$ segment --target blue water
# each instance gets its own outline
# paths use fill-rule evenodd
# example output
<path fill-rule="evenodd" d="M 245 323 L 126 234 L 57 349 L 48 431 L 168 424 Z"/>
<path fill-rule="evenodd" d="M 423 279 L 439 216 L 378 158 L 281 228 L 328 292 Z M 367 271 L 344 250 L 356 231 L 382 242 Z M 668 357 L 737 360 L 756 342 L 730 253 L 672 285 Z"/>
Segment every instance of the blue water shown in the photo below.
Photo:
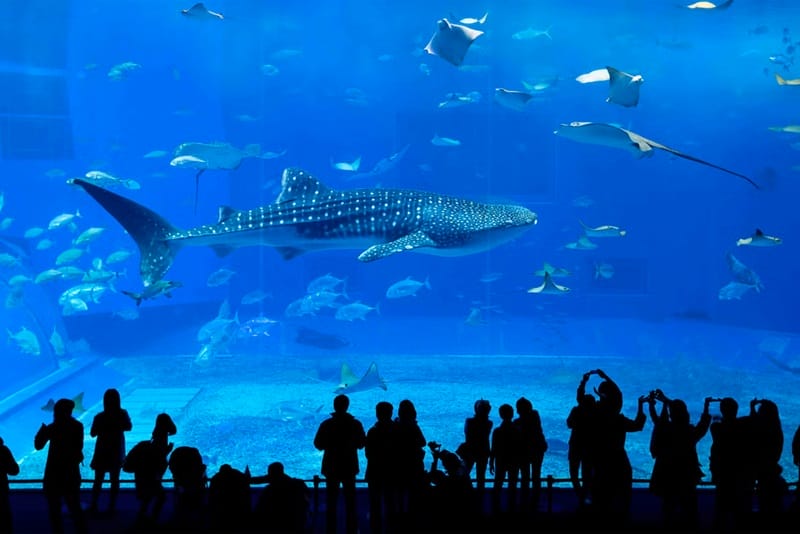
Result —
<path fill-rule="evenodd" d="M 104 296 L 85 311 L 63 316 L 58 297 L 80 279 L 23 285 L 23 303 L 0 308 L 0 325 L 15 334 L 24 326 L 38 338 L 40 354 L 27 354 L 9 339 L 1 396 L 17 393 L 0 418 L 0 429 L 18 456 L 27 456 L 47 398 L 85 393 L 87 409 L 98 403 L 106 384 L 130 393 L 138 388 L 198 386 L 201 390 L 184 422 L 197 425 L 237 399 L 214 389 L 271 385 L 270 362 L 300 360 L 323 384 L 305 402 L 327 404 L 341 363 L 378 361 L 391 385 L 387 399 L 425 398 L 447 381 L 450 356 L 541 355 L 625 359 L 618 371 L 638 386 L 643 369 L 670 367 L 669 385 L 698 401 L 707 394 L 737 393 L 744 408 L 749 395 L 770 396 L 772 383 L 794 382 L 796 376 L 769 363 L 765 353 L 796 367 L 797 240 L 798 134 L 769 131 L 769 127 L 797 124 L 800 88 L 775 84 L 774 72 L 788 79 L 800 77 L 800 65 L 772 63 L 770 55 L 793 59 L 787 47 L 800 40 L 799 9 L 790 2 L 736 2 L 725 11 L 686 10 L 672 2 L 462 3 L 319 2 L 313 5 L 240 0 L 207 3 L 225 20 L 190 20 L 179 13 L 192 2 L 13 2 L 0 37 L 0 219 L 13 218 L 0 233 L 1 250 L 19 259 L 2 277 L 41 274 L 88 227 L 106 228 L 74 265 L 82 269 L 120 249 L 134 252 Z M 66 180 L 96 169 L 141 183 L 141 190 L 115 189 L 184 228 L 215 222 L 220 204 L 246 210 L 275 201 L 283 168 L 303 167 L 331 187 L 419 189 L 481 201 L 521 204 L 536 212 L 540 222 L 515 241 L 484 253 L 450 259 L 406 252 L 367 265 L 356 260 L 359 250 L 316 252 L 286 262 L 268 248 L 243 248 L 222 259 L 204 247 L 181 251 L 167 277 L 183 284 L 171 297 L 144 302 L 132 321 L 118 317 L 137 308 L 118 290 L 141 291 L 135 243 L 106 212 Z M 763 186 L 759 191 L 733 176 L 661 152 L 640 160 L 621 150 L 578 143 L 552 135 L 559 124 L 573 121 L 608 122 L 753 178 Z M 227 298 L 242 323 L 259 315 L 278 321 L 269 339 L 237 338 L 221 358 L 197 370 L 198 333 Z M 245 159 L 237 170 L 204 172 L 194 209 L 194 170 L 171 167 L 169 162 L 180 143 L 217 141 L 286 154 L 274 159 Z M 381 310 L 353 323 L 334 320 L 332 309 L 300 318 L 285 316 L 285 307 L 305 294 L 307 283 L 326 272 L 346 280 L 347 296 Z M 478 17 L 488 10 L 485 32 L 466 53 L 466 71 L 422 51 L 441 17 Z M 644 77 L 639 106 L 630 109 L 605 102 L 608 83 L 580 85 L 575 76 L 608 65 Z M 461 409 L 425 434 L 457 436 L 486 369 L 458 359 Z M 760 276 L 764 287 L 737 300 L 719 300 L 718 290 L 732 279 L 724 257 L 730 252 Z M 565 250 L 581 233 L 581 223 L 619 225 L 628 231 L 624 238 L 597 239 L 596 251 Z M 546 261 L 573 273 L 558 281 L 572 290 L 564 296 L 527 294 L 542 279 L 532 274 Z M 495 87 L 523 90 L 523 83 L 550 82 L 521 113 L 493 101 Z M 330 164 L 362 157 L 362 172 L 409 146 L 395 169 L 379 176 L 357 179 Z M 332 350 L 295 343 L 301 325 L 343 339 L 348 347 Z M 407 277 L 431 283 L 415 297 L 386 300 L 386 288 Z M 63 227 L 26 240 L 25 231 L 79 210 L 76 233 Z M 767 248 L 735 246 L 758 228 L 783 239 L 783 245 Z M 481 101 L 450 109 L 437 108 L 449 92 L 480 92 Z M 777 390 L 787 435 L 800 417 L 792 397 Z M 554 408 L 572 402 L 573 384 L 547 394 Z M 731 374 L 699 377 L 689 363 L 697 359 Z M 208 287 L 208 276 L 222 267 L 236 272 L 227 285 Z M 382 393 L 375 389 L 358 408 L 366 423 Z M 513 39 L 511 35 L 529 28 L 547 30 L 552 38 Z M 269 296 L 256 305 L 240 306 L 242 296 L 258 288 Z M 66 342 L 66 355 L 57 355 L 48 341 L 54 328 Z M 107 73 L 125 61 L 140 65 L 115 81 Z M 298 445 L 316 462 L 306 431 L 292 434 Z M 495 407 L 524 392 L 493 389 Z M 433 146 L 433 135 L 460 139 L 459 147 Z M 78 362 L 88 367 L 61 380 L 51 377 Z M 156 358 L 172 373 L 166 382 L 151 372 Z M 615 267 L 612 279 L 596 278 L 597 262 Z M 257 428 L 265 414 L 245 411 L 240 415 Z M 480 324 L 464 323 L 473 308 L 480 309 Z M 757 374 L 747 386 L 723 383 Z M 217 374 L 222 385 L 203 382 L 204 373 Z M 405 382 L 396 378 L 420 373 L 430 378 Z M 292 400 L 272 398 L 267 387 L 264 406 Z M 548 414 L 556 436 L 561 413 Z M 35 249 L 44 237 L 54 242 L 48 250 Z M 538 404 L 534 383 L 527 394 Z M 156 149 L 165 156 L 143 158 Z"/>

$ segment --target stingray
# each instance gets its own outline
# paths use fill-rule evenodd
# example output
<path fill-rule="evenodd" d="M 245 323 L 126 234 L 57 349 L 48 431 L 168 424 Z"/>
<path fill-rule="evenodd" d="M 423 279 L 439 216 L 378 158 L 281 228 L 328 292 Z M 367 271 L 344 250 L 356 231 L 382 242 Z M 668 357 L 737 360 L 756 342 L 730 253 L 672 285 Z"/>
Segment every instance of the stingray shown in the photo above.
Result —
<path fill-rule="evenodd" d="M 745 180 L 755 188 L 760 189 L 759 185 L 750 178 L 744 175 L 679 151 L 643 137 L 631 131 L 606 123 L 580 122 L 572 122 L 568 124 L 562 124 L 554 133 L 575 141 L 627 150 L 639 157 L 653 156 L 653 149 L 659 149 L 670 153 L 676 156 L 717 169 Z"/>
<path fill-rule="evenodd" d="M 517 111 L 524 111 L 534 95 L 523 91 L 511 90 L 503 88 L 496 88 L 495 90 L 494 97 L 497 102 L 507 108 Z"/>
<path fill-rule="evenodd" d="M 182 10 L 181 13 L 185 16 L 198 19 L 214 19 L 223 20 L 224 18 L 222 14 L 209 10 L 205 7 L 203 3 L 197 3 L 190 8 Z"/>
<path fill-rule="evenodd" d="M 528 293 L 539 294 L 562 294 L 570 292 L 570 288 L 558 284 L 553 281 L 549 272 L 545 272 L 542 285 L 531 288 L 527 291 Z"/>
<path fill-rule="evenodd" d="M 611 103 L 615 103 L 627 107 L 634 107 L 638 104 L 640 87 L 644 80 L 641 75 L 632 75 L 609 66 L 606 67 L 609 74 L 609 95 L 606 101 Z"/>
<path fill-rule="evenodd" d="M 358 378 L 346 363 L 342 364 L 341 373 L 341 380 L 339 386 L 333 391 L 336 393 L 352 393 L 377 388 L 387 390 L 386 384 L 383 378 L 379 375 L 376 363 L 372 362 L 362 377 Z"/>
<path fill-rule="evenodd" d="M 445 18 L 437 22 L 437 30 L 424 49 L 429 54 L 438 56 L 456 66 L 461 65 L 468 49 L 474 40 L 481 36 L 484 32 L 463 25 L 451 23 Z"/>

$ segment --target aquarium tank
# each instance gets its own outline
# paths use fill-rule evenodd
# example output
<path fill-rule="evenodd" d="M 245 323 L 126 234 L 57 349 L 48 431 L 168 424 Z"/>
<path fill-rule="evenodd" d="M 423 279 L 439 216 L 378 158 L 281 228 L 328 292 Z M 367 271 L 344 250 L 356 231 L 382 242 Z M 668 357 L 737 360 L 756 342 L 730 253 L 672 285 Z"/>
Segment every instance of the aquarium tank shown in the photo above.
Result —
<path fill-rule="evenodd" d="M 256 473 L 281 460 L 289 474 L 308 479 L 319 473 L 321 457 L 312 440 L 338 392 L 349 394 L 352 413 L 370 428 L 378 401 L 413 400 L 424 437 L 455 451 L 476 399 L 489 399 L 496 424 L 498 406 L 525 396 L 540 413 L 549 447 L 542 473 L 567 478 L 567 418 L 583 373 L 602 368 L 624 392 L 623 414 L 634 416 L 638 397 L 660 387 L 668 397 L 684 399 L 696 421 L 706 397 L 734 397 L 745 416 L 753 398 L 776 401 L 784 429 L 783 475 L 794 481 L 789 443 L 800 421 L 800 325 L 797 318 L 800 211 L 800 9 L 795 2 L 628 2 L 391 2 L 355 0 L 306 3 L 250 0 L 169 1 L 9 0 L 0 37 L 0 266 L 2 273 L 3 380 L 0 386 L 0 435 L 22 464 L 21 478 L 41 478 L 46 451 L 33 451 L 33 436 L 59 398 L 72 398 L 86 430 L 83 475 L 88 479 L 94 442 L 88 431 L 107 387 L 118 389 L 134 423 L 127 446 L 150 437 L 157 413 L 168 412 L 178 425 L 173 443 L 199 448 L 211 475 L 224 463 Z M 637 479 L 651 475 L 650 422 L 626 442 Z M 706 476 L 710 435 L 697 445 Z"/>

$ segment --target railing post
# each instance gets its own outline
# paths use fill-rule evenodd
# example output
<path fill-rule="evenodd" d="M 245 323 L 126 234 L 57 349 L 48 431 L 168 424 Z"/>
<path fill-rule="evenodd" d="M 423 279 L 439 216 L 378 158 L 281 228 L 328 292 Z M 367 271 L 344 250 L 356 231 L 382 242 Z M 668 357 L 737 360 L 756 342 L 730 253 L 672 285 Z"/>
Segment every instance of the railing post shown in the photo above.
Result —
<path fill-rule="evenodd" d="M 315 518 L 317 517 L 319 508 L 319 490 L 321 479 L 318 475 L 314 475 L 313 480 L 313 494 L 312 498 L 313 502 L 313 513 Z"/>
<path fill-rule="evenodd" d="M 547 511 L 548 515 L 551 515 L 553 510 L 553 496 L 554 478 L 552 474 L 548 474 L 546 478 L 547 484 Z"/>

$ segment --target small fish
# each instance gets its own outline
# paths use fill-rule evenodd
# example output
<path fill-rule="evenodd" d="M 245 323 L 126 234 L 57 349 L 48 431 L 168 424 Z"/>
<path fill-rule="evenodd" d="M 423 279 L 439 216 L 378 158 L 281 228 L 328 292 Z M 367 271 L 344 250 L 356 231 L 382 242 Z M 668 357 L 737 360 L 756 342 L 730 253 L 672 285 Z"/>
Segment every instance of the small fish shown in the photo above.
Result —
<path fill-rule="evenodd" d="M 62 252 L 57 256 L 56 261 L 56 265 L 63 265 L 77 261 L 84 253 L 84 249 L 75 248 L 71 248 Z"/>
<path fill-rule="evenodd" d="M 62 278 L 62 271 L 55 269 L 49 269 L 42 272 L 37 275 L 34 280 L 34 284 L 39 284 Z"/>
<path fill-rule="evenodd" d="M 48 230 L 53 230 L 61 227 L 66 225 L 67 226 L 71 223 L 73 223 L 74 219 L 81 217 L 80 211 L 76 210 L 75 214 L 71 213 L 63 213 L 55 217 L 49 222 L 48 226 Z"/>
<path fill-rule="evenodd" d="M 275 66 L 271 64 L 263 64 L 260 68 L 262 74 L 266 76 L 275 76 L 279 74 L 280 70 Z"/>
<path fill-rule="evenodd" d="M 734 281 L 753 286 L 759 293 L 763 288 L 763 284 L 758 274 L 756 273 L 739 260 L 732 254 L 729 253 L 726 256 L 726 262 L 730 271 L 734 278 Z"/>
<path fill-rule="evenodd" d="M 464 323 L 470 326 L 481 326 L 489 323 L 484 319 L 482 310 L 478 307 L 471 307 L 468 315 L 465 319 Z"/>
<path fill-rule="evenodd" d="M 91 242 L 98 238 L 106 229 L 102 227 L 90 227 L 73 240 L 73 245 L 79 245 Z"/>
<path fill-rule="evenodd" d="M 133 254 L 129 251 L 125 250 L 120 250 L 113 252 L 106 258 L 105 263 L 110 264 L 120 263 L 125 261 Z"/>
<path fill-rule="evenodd" d="M 52 240 L 45 238 L 37 242 L 36 247 L 35 245 L 36 250 L 46 250 L 52 247 L 54 243 Z"/>
<path fill-rule="evenodd" d="M 107 285 L 98 283 L 82 283 L 69 288 L 62 292 L 58 300 L 59 305 L 64 305 L 71 299 L 78 298 L 85 302 L 91 302 L 96 304 L 100 303 L 100 300 L 105 293 L 110 288 Z"/>
<path fill-rule="evenodd" d="M 20 259 L 16 256 L 4 252 L 0 254 L 0 267 L 7 268 L 18 266 L 20 263 Z"/>
<path fill-rule="evenodd" d="M 495 282 L 499 280 L 503 277 L 503 273 L 499 272 L 491 272 L 487 273 L 480 277 L 479 281 L 486 284 Z"/>
<path fill-rule="evenodd" d="M 341 279 L 337 278 L 330 273 L 327 273 L 309 282 L 306 289 L 307 294 L 310 294 L 325 290 L 333 290 L 340 286 L 344 287 L 346 280 L 345 278 Z"/>
<path fill-rule="evenodd" d="M 401 298 L 411 296 L 416 296 L 418 291 L 423 287 L 424 287 L 430 290 L 431 288 L 428 277 L 424 282 L 415 281 L 408 276 L 406 279 L 396 282 L 389 287 L 386 292 L 386 297 L 392 299 Z"/>
<path fill-rule="evenodd" d="M 261 159 L 274 159 L 279 158 L 283 156 L 287 153 L 287 149 L 283 149 L 283 150 L 278 152 L 268 151 L 264 152 L 261 156 Z"/>
<path fill-rule="evenodd" d="M 24 232 L 23 237 L 27 239 L 33 239 L 38 237 L 44 233 L 44 229 L 39 227 L 31 227 Z"/>
<path fill-rule="evenodd" d="M 343 171 L 352 172 L 356 172 L 360 169 L 361 158 L 359 155 L 354 161 L 350 162 L 334 162 L 331 159 L 331 164 L 332 168 Z"/>
<path fill-rule="evenodd" d="M 436 133 L 432 139 L 431 138 L 431 143 L 436 146 L 449 147 L 460 146 L 462 142 L 454 138 L 442 137 L 438 136 Z"/>
<path fill-rule="evenodd" d="M 462 24 L 473 25 L 482 25 L 486 23 L 488 16 L 488 12 L 485 12 L 484 15 L 479 18 L 470 17 L 466 17 L 458 20 L 458 22 Z M 454 18 L 456 17 L 451 17 Z"/>
<path fill-rule="evenodd" d="M 8 217 L 4 217 L 0 223 L 0 231 L 6 230 L 10 227 L 14 220 L 14 218 Z"/>
<path fill-rule="evenodd" d="M 756 229 L 752 236 L 745 238 L 741 238 L 736 241 L 737 246 L 748 246 L 767 247 L 776 246 L 782 244 L 782 240 L 781 238 L 764 234 L 761 229 Z"/>
<path fill-rule="evenodd" d="M 174 167 L 183 168 L 183 167 L 204 169 L 208 168 L 208 163 L 207 161 L 192 155 L 184 155 L 182 156 L 178 156 L 172 159 L 169 164 Z"/>
<path fill-rule="evenodd" d="M 248 305 L 255 304 L 264 300 L 272 296 L 260 289 L 256 289 L 245 294 L 241 299 L 241 305 Z"/>
<path fill-rule="evenodd" d="M 63 339 L 56 329 L 55 326 L 51 335 L 49 341 L 55 355 L 59 357 L 64 355 L 66 353 L 65 346 Z"/>
<path fill-rule="evenodd" d="M 572 242 L 565 245 L 565 248 L 573 250 L 593 250 L 597 248 L 596 244 L 591 242 L 586 236 L 581 236 L 576 242 Z"/>
<path fill-rule="evenodd" d="M 361 303 L 358 301 L 356 302 L 344 305 L 337 309 L 335 315 L 335 319 L 340 320 L 352 321 L 357 319 L 360 320 L 365 320 L 365 316 L 371 311 L 375 311 L 380 314 L 379 306 L 373 307 Z"/>
<path fill-rule="evenodd" d="M 693 3 L 686 6 L 685 7 L 689 9 L 700 9 L 704 10 L 717 9 L 724 9 L 730 6 L 733 2 L 733 0 L 727 0 L 719 4 L 715 4 L 709 1 L 698 1 Z"/>
<path fill-rule="evenodd" d="M 138 308 L 124 308 L 112 312 L 112 317 L 116 317 L 126 321 L 129 321 L 138 319 L 140 315 Z"/>
<path fill-rule="evenodd" d="M 168 155 L 168 152 L 164 150 L 152 150 L 144 155 L 143 158 L 159 158 L 164 157 Z"/>
<path fill-rule="evenodd" d="M 595 272 L 594 277 L 597 281 L 597 279 L 610 279 L 614 276 L 615 270 L 613 266 L 607 263 L 601 262 L 594 262 Z"/>
<path fill-rule="evenodd" d="M 41 348 L 37 336 L 23 325 L 20 330 L 15 333 L 8 329 L 7 330 L 8 336 L 10 340 L 16 343 L 18 350 L 24 354 L 39 355 L 41 352 Z"/>
<path fill-rule="evenodd" d="M 9 278 L 8 282 L 9 286 L 14 287 L 20 286 L 24 284 L 33 280 L 33 279 L 28 276 L 22 274 L 18 274 Z"/>
<path fill-rule="evenodd" d="M 163 279 L 155 282 L 145 287 L 141 293 L 132 292 L 130 291 L 121 291 L 121 293 L 135 300 L 137 306 L 141 305 L 141 301 L 153 299 L 161 295 L 170 298 L 172 289 L 184 286 L 181 282 L 164 280 Z"/>
<path fill-rule="evenodd" d="M 786 126 L 776 126 L 768 127 L 769 131 L 782 132 L 800 134 L 800 125 L 788 125 Z"/>
<path fill-rule="evenodd" d="M 240 326 L 237 332 L 237 337 L 270 337 L 270 331 L 275 324 L 278 324 L 278 321 L 264 317 L 257 317 L 247 321 Z"/>
<path fill-rule="evenodd" d="M 141 69 L 141 65 L 137 63 L 133 62 L 124 62 L 114 66 L 108 71 L 107 76 L 111 79 L 115 81 L 119 81 L 126 78 L 131 72 Z"/>
<path fill-rule="evenodd" d="M 624 237 L 627 232 L 619 227 L 611 225 L 603 225 L 595 227 L 591 227 L 580 221 L 579 221 L 582 227 L 583 227 L 584 235 L 588 237 Z"/>
<path fill-rule="evenodd" d="M 478 103 L 482 98 L 480 93 L 476 91 L 473 91 L 465 94 L 454 92 L 448 93 L 443 101 L 438 104 L 438 109 L 459 107 L 471 103 Z"/>
<path fill-rule="evenodd" d="M 230 280 L 233 276 L 237 274 L 236 272 L 229 269 L 223 267 L 214 272 L 210 274 L 207 280 L 207 287 L 217 287 L 223 285 L 228 284 Z"/>
<path fill-rule="evenodd" d="M 538 37 L 546 37 L 552 41 L 552 37 L 549 32 L 552 26 L 551 26 L 544 30 L 539 30 L 528 27 L 527 29 L 516 32 L 512 35 L 512 39 L 517 40 L 530 40 L 534 39 Z"/>
<path fill-rule="evenodd" d="M 721 288 L 718 293 L 718 300 L 740 300 L 742 296 L 751 290 L 755 289 L 755 286 L 734 281 L 732 281 Z"/>

